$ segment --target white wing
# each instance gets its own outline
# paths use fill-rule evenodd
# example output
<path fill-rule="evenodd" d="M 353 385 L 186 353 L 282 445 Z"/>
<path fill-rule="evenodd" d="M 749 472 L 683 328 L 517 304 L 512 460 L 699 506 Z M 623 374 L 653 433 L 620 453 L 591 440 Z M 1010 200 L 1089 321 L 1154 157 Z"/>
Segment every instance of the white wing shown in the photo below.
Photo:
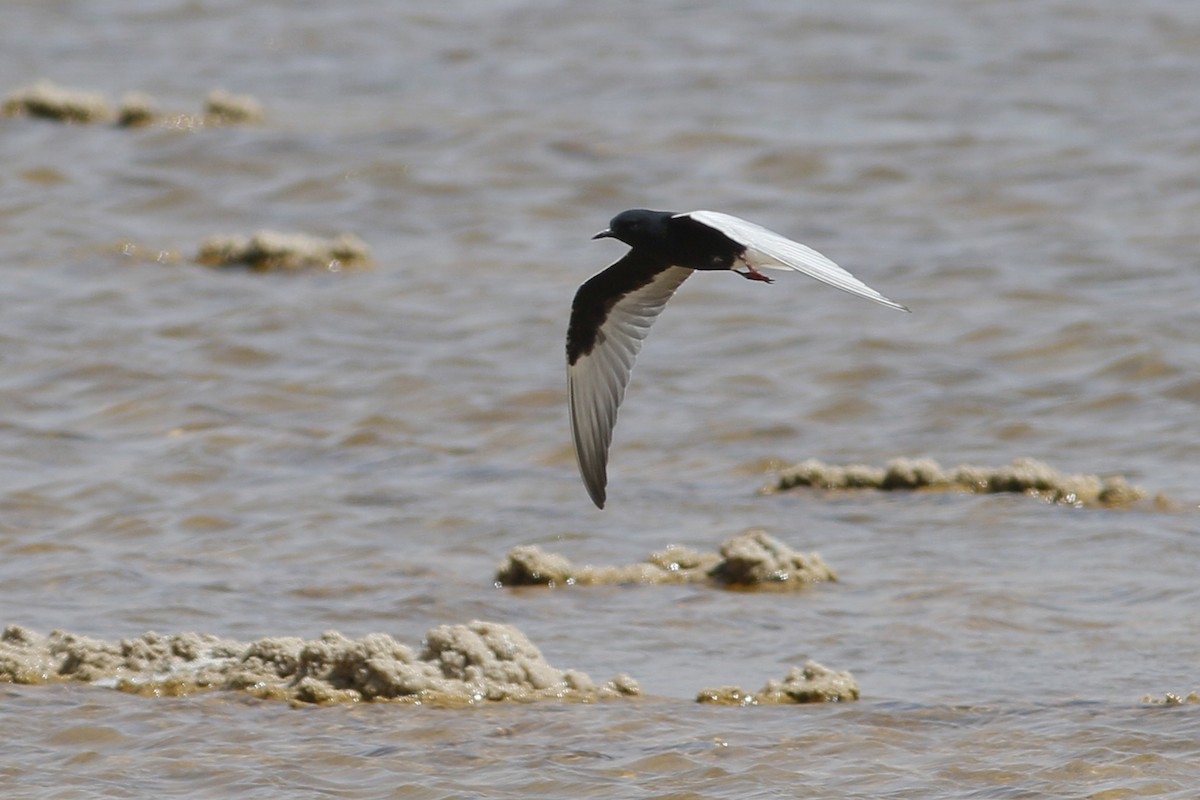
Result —
<path fill-rule="evenodd" d="M 690 218 L 717 230 L 746 247 L 745 257 L 752 267 L 799 271 L 830 285 L 847 292 L 899 310 L 908 311 L 906 307 L 889 299 L 859 280 L 819 252 L 756 224 L 728 214 L 703 210 L 676 215 Z"/>
<path fill-rule="evenodd" d="M 571 426 L 580 473 L 589 494 L 596 505 L 603 509 L 606 496 L 606 468 L 608 451 L 617 414 L 637 356 L 651 326 L 675 291 L 691 273 L 691 269 L 671 266 L 659 272 L 647 283 L 626 293 L 610 307 L 599 328 L 593 346 L 568 366 L 568 386 Z M 608 269 L 620 268 L 621 260 Z"/>

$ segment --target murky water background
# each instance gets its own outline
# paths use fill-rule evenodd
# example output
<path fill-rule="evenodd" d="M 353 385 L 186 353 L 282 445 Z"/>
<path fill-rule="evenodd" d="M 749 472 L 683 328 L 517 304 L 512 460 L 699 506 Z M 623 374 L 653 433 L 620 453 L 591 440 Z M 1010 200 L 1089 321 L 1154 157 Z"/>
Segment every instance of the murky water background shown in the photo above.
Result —
<path fill-rule="evenodd" d="M 107 638 L 195 630 L 242 638 L 384 631 L 415 645 L 430 626 L 482 618 L 518 625 L 556 666 L 637 677 L 647 698 L 594 705 L 530 704 L 451 711 L 384 705 L 299 710 L 224 693 L 155 700 L 82 685 L 6 686 L 0 694 L 0 779 L 5 797 L 1150 797 L 1193 798 L 1200 783 L 1200 706 L 1145 706 L 1141 698 L 1200 689 L 1199 483 L 1200 325 L 1200 15 L 1192 2 L 1055 2 L 563 3 L 28 2 L 4 5 L 0 55 L 5 93 L 40 78 L 107 92 L 146 91 L 166 110 L 194 110 L 213 87 L 254 94 L 268 112 L 262 126 L 183 131 L 0 120 L 0 622 Z M 698 275 L 680 292 L 647 343 L 617 428 L 608 511 L 593 510 L 574 470 L 565 410 L 562 338 L 574 288 L 624 251 L 587 238 L 619 210 L 631 207 L 724 209 L 798 237 L 915 311 L 902 316 L 794 276 L 768 287 L 725 275 Z M 918 455 L 995 466 L 1029 455 L 1068 472 L 1120 473 L 1179 502 L 1177 512 L 1076 510 L 1010 496 L 757 494 L 771 461 L 873 462 Z M 843 580 L 796 594 L 728 593 L 701 586 L 502 591 L 490 585 L 495 566 L 513 545 L 536 544 L 580 562 L 625 564 L 673 542 L 707 550 L 749 526 L 824 556 Z M 205 236 L 265 228 L 362 236 L 380 264 L 374 273 L 290 276 L 230 273 L 152 260 L 159 250 L 192 254 Z M 856 675 L 864 699 L 838 706 L 734 709 L 694 705 L 699 688 L 731 683 L 755 689 L 808 657 Z"/>

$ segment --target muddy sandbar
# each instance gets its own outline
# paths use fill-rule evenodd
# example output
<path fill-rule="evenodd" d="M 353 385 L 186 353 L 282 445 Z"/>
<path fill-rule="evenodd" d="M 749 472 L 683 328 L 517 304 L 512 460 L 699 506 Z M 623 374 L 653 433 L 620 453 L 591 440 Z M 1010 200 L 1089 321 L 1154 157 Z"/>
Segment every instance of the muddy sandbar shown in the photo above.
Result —
<path fill-rule="evenodd" d="M 935 460 L 899 458 L 888 462 L 884 467 L 861 465 L 837 466 L 810 459 L 783 470 L 777 482 L 764 488 L 764 494 L 800 487 L 808 487 L 831 490 L 868 489 L 891 491 L 957 491 L 975 493 L 1020 493 L 1054 503 L 1078 506 L 1118 507 L 1132 504 L 1146 497 L 1146 491 L 1131 484 L 1122 476 L 1103 477 L 1092 474 L 1067 475 L 1035 459 L 1018 459 L 1004 468 L 961 465 L 951 470 L 943 469 Z M 1165 502 L 1161 497 L 1156 502 Z"/>
<path fill-rule="evenodd" d="M 266 699 L 283 699 L 295 704 L 378 701 L 457 706 L 489 702 L 550 700 L 582 702 L 640 694 L 637 682 L 624 674 L 599 685 L 583 672 L 553 667 L 521 631 L 506 624 L 476 621 L 460 625 L 442 625 L 430 630 L 418 651 L 384 634 L 372 634 L 354 641 L 333 630 L 315 641 L 282 636 L 244 642 L 198 633 L 167 635 L 151 634 L 109 642 L 56 630 L 45 637 L 18 626 L 8 626 L 0 637 L 0 682 L 30 684 L 79 681 L 145 695 L 178 696 L 205 690 L 237 690 Z"/>

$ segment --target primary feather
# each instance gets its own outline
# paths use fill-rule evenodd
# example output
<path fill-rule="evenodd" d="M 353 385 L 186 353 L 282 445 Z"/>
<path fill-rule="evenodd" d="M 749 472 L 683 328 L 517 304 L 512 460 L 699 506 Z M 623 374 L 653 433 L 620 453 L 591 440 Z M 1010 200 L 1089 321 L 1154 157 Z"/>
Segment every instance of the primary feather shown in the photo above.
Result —
<path fill-rule="evenodd" d="M 602 509 L 606 496 L 606 470 L 608 451 L 618 411 L 636 359 L 651 326 L 675 291 L 691 273 L 691 269 L 669 266 L 652 274 L 646 274 L 652 266 L 634 251 L 585 284 L 576 295 L 568 341 L 568 395 L 572 433 L 580 473 L 591 499 Z M 596 302 L 607 309 L 593 337 L 584 309 Z M 622 293 L 613 300 L 614 284 Z"/>

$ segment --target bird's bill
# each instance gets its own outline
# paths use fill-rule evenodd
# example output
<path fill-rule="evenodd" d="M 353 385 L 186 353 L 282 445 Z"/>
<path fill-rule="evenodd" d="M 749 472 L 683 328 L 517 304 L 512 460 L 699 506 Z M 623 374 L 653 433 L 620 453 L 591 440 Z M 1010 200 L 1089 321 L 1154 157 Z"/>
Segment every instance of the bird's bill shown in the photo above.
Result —
<path fill-rule="evenodd" d="M 612 238 L 614 233 L 609 229 L 605 229 L 595 234 L 592 238 L 593 240 L 605 238 Z"/>

